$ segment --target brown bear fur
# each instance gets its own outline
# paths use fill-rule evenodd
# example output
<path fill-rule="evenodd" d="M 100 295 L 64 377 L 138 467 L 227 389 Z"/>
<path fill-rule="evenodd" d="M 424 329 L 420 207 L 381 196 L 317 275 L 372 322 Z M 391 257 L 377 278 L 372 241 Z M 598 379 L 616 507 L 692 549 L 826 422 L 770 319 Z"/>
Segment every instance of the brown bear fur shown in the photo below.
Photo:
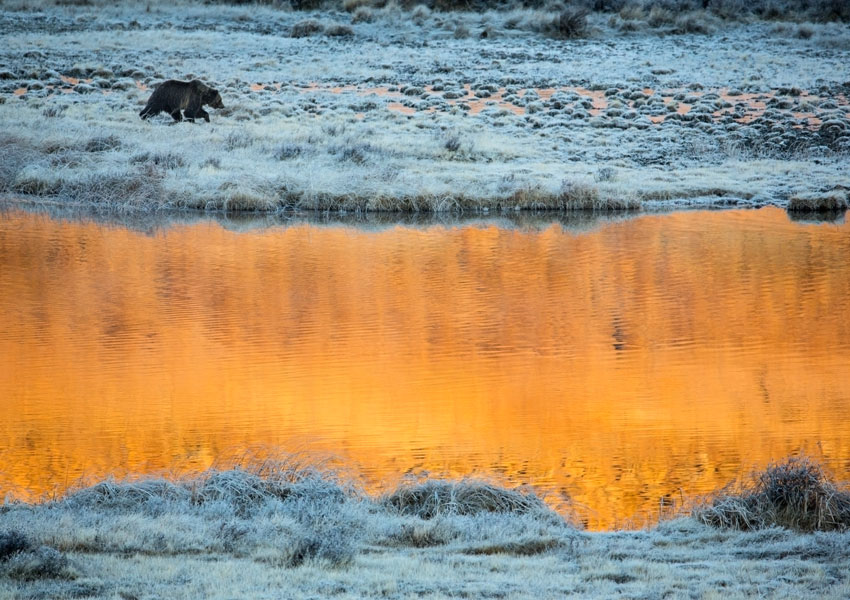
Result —
<path fill-rule="evenodd" d="M 173 80 L 167 80 L 158 86 L 153 93 L 144 108 L 140 113 L 142 120 L 164 111 L 170 114 L 174 120 L 179 122 L 185 116 L 186 120 L 193 122 L 195 118 L 203 118 L 206 122 L 210 121 L 208 113 L 202 109 L 202 105 L 208 105 L 214 108 L 224 108 L 219 92 L 198 80 L 188 82 Z M 185 111 L 183 116 L 180 111 Z"/>

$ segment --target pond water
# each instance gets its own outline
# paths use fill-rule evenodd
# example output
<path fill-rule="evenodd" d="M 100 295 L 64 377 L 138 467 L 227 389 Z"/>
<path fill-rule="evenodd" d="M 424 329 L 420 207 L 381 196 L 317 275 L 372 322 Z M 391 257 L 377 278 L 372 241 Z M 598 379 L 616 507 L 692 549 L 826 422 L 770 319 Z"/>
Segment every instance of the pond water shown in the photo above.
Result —
<path fill-rule="evenodd" d="M 357 467 L 373 491 L 392 486 L 404 473 L 457 476 L 477 474 L 538 487 L 555 507 L 574 510 L 591 529 L 644 525 L 678 502 L 715 490 L 744 472 L 804 450 L 850 480 L 850 225 L 796 224 L 780 209 L 755 211 L 684 212 L 605 222 L 581 232 L 556 224 L 504 228 L 491 223 L 370 227 L 302 223 L 236 231 L 211 220 L 144 230 L 10 210 L 0 215 L 0 495 L 30 498 L 61 492 L 84 476 L 194 471 L 248 446 L 334 452 Z"/>

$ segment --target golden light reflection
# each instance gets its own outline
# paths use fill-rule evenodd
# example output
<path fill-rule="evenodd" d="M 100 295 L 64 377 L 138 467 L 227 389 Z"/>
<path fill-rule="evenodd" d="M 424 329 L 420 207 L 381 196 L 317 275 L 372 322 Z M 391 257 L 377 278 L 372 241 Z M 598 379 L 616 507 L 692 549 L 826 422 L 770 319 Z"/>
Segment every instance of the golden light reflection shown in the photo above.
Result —
<path fill-rule="evenodd" d="M 662 503 L 715 490 L 743 471 L 804 448 L 846 475 L 850 466 L 847 424 L 850 413 L 850 227 L 843 225 L 801 226 L 790 222 L 782 210 L 684 213 L 641 217 L 575 235 L 557 226 L 527 231 L 483 226 L 369 229 L 305 225 L 234 233 L 212 223 L 172 227 L 150 235 L 123 228 L 12 212 L 0 216 L 0 495 L 58 493 L 81 476 L 202 469 L 234 449 L 258 445 L 332 450 L 354 461 L 375 488 L 392 484 L 406 471 L 459 475 L 481 473 L 538 486 L 556 506 L 568 494 L 591 529 L 640 524 L 655 518 Z"/>

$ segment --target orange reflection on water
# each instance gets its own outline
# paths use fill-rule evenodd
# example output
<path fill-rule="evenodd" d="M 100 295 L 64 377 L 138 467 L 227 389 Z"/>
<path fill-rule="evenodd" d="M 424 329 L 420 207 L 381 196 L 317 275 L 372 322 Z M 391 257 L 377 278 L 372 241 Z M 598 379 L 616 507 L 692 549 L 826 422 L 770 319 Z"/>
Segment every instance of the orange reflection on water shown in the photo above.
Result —
<path fill-rule="evenodd" d="M 556 506 L 564 495 L 572 497 L 590 528 L 605 528 L 652 519 L 661 503 L 712 491 L 743 471 L 802 448 L 817 454 L 846 478 L 850 455 L 846 424 L 850 415 L 850 265 L 850 226 L 798 226 L 780 209 L 744 212 L 697 212 L 636 218 L 575 235 L 556 225 L 540 230 L 501 229 L 494 226 L 363 229 L 306 225 L 234 233 L 212 223 L 170 227 L 149 235 L 119 227 L 15 213 L 0 214 L 0 258 L 0 493 L 60 491 L 80 476 L 199 469 L 236 448 L 259 445 L 335 450 L 357 463 L 372 486 L 390 485 L 406 471 L 459 475 L 482 473 L 538 486 Z"/>

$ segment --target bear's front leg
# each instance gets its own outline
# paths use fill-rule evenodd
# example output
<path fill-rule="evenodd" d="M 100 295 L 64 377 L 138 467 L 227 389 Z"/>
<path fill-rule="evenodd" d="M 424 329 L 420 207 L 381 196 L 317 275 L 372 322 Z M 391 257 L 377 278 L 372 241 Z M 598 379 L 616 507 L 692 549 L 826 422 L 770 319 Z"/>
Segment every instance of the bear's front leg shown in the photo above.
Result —
<path fill-rule="evenodd" d="M 179 109 L 172 111 L 170 114 L 173 119 L 177 122 L 178 122 L 182 121 L 182 117 L 180 109 Z"/>
<path fill-rule="evenodd" d="M 201 106 L 199 98 L 198 101 L 190 103 L 190 104 L 185 111 L 185 116 L 188 121 L 194 122 L 195 117 L 202 116 L 203 112 Z"/>

